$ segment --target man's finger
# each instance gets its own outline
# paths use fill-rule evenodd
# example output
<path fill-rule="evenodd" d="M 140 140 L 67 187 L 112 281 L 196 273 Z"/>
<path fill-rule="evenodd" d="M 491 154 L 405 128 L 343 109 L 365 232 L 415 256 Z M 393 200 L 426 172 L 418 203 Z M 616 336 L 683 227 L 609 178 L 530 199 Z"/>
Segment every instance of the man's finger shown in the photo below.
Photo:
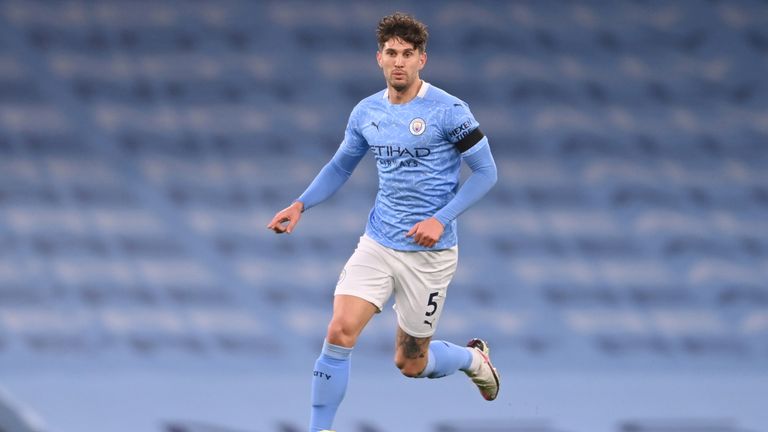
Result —
<path fill-rule="evenodd" d="M 406 237 L 410 237 L 413 236 L 417 229 L 418 225 L 419 224 L 417 224 L 413 226 L 406 235 Z"/>
<path fill-rule="evenodd" d="M 280 224 L 277 221 L 273 220 L 267 226 L 268 229 L 276 229 L 274 228 Z"/>
<path fill-rule="evenodd" d="M 284 217 L 281 212 L 278 212 L 273 218 L 268 225 L 268 228 L 272 229 L 277 225 L 282 222 L 283 222 Z"/>
<path fill-rule="evenodd" d="M 267 225 L 266 227 L 269 229 L 273 229 L 275 222 L 275 218 L 273 218 Z"/>
<path fill-rule="evenodd" d="M 298 219 L 292 219 L 294 220 L 290 220 L 285 230 L 287 233 L 291 233 L 298 221 Z"/>
<path fill-rule="evenodd" d="M 277 214 L 268 225 L 267 228 L 279 234 L 285 232 L 285 228 L 281 225 L 290 219 L 286 217 L 279 214 Z"/>

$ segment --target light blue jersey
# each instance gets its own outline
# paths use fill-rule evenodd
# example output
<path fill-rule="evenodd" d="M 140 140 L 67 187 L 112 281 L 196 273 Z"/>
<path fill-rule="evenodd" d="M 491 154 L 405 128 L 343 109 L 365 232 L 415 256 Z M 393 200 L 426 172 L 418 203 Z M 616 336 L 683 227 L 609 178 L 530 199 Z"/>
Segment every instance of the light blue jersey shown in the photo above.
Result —
<path fill-rule="evenodd" d="M 461 158 L 478 151 L 488 145 L 466 103 L 442 90 L 424 81 L 417 96 L 406 104 L 393 104 L 389 102 L 386 89 L 361 101 L 352 111 L 339 151 L 353 158 L 360 157 L 370 151 L 376 159 L 379 178 L 379 189 L 366 226 L 366 234 L 384 246 L 398 250 L 425 250 L 405 235 L 415 224 L 435 215 L 456 195 L 459 185 Z M 440 220 L 445 224 L 443 235 L 432 250 L 449 248 L 457 244 L 456 219 Z"/>

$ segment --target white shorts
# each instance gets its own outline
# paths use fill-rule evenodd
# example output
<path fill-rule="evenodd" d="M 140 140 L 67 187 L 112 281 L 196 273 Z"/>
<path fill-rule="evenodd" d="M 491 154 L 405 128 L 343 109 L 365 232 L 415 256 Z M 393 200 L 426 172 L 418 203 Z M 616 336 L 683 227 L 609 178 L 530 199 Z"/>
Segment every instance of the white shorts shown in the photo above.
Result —
<path fill-rule="evenodd" d="M 355 251 L 347 262 L 340 275 L 335 291 L 335 295 L 352 295 L 371 302 L 381 311 L 383 307 L 394 291 L 395 297 L 395 308 L 400 328 L 409 335 L 420 338 L 433 336 L 443 308 L 448 286 L 457 268 L 458 256 L 458 247 L 434 251 L 398 251 L 383 246 L 363 234 Z"/>

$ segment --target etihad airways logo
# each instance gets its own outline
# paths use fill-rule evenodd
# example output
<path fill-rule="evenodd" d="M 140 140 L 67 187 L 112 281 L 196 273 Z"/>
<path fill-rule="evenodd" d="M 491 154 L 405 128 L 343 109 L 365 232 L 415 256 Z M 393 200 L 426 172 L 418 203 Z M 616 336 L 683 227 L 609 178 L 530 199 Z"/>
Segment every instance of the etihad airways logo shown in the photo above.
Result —
<path fill-rule="evenodd" d="M 419 159 L 429 156 L 431 152 L 430 148 L 420 147 L 409 148 L 392 145 L 375 145 L 370 147 L 371 152 L 375 155 L 379 165 L 386 168 L 394 166 L 401 167 L 416 167 L 420 165 Z"/>
<path fill-rule="evenodd" d="M 382 157 L 401 157 L 406 156 L 414 158 L 420 158 L 428 156 L 431 152 L 429 148 L 417 147 L 410 149 L 404 147 L 389 145 L 374 145 L 369 147 L 374 154 L 374 155 Z"/>

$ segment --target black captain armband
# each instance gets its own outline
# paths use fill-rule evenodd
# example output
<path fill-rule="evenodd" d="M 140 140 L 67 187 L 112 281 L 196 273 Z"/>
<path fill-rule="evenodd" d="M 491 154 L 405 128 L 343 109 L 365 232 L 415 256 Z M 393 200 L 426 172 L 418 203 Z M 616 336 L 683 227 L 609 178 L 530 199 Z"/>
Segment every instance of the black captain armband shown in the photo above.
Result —
<path fill-rule="evenodd" d="M 460 153 L 463 153 L 471 148 L 480 141 L 484 138 L 484 134 L 480 131 L 479 127 L 478 127 L 455 143 L 456 148 L 458 149 Z"/>

